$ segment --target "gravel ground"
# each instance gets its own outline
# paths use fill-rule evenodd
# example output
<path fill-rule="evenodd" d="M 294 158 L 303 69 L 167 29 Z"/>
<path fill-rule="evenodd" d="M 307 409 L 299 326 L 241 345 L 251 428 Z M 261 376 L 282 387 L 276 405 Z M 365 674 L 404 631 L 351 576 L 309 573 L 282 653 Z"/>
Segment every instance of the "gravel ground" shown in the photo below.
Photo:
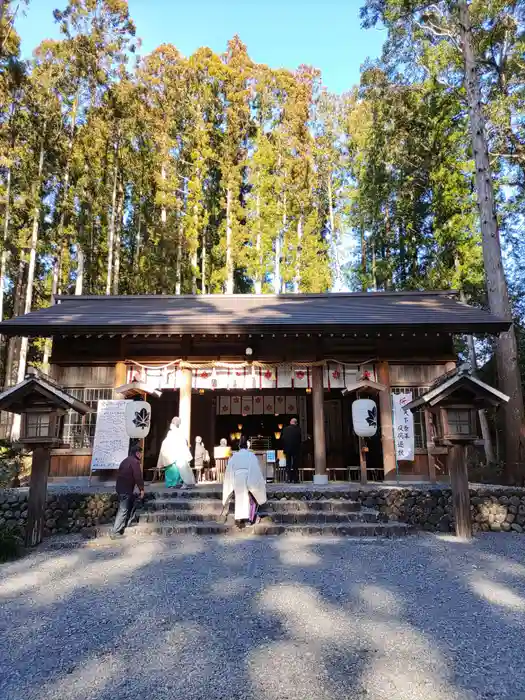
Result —
<path fill-rule="evenodd" d="M 452 537 L 416 536 L 400 540 L 335 540 L 300 537 L 247 539 L 193 538 L 143 541 L 132 538 L 116 543 L 92 542 L 64 550 L 51 547 L 0 568 L 0 700 L 242 700 L 446 700 L 525 699 L 524 631 L 525 623 L 525 536 L 486 535 L 469 545 L 455 541 Z"/>

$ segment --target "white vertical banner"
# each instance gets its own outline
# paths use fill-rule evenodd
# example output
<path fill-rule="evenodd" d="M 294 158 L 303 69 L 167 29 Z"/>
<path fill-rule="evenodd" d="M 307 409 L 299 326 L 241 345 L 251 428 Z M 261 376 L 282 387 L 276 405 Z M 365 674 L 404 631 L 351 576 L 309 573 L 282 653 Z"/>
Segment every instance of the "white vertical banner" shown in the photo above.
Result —
<path fill-rule="evenodd" d="M 394 428 L 394 437 L 397 461 L 414 461 L 415 448 L 414 439 L 414 421 L 412 411 L 404 411 L 404 406 L 412 401 L 412 392 L 398 394 L 392 394 Z"/>

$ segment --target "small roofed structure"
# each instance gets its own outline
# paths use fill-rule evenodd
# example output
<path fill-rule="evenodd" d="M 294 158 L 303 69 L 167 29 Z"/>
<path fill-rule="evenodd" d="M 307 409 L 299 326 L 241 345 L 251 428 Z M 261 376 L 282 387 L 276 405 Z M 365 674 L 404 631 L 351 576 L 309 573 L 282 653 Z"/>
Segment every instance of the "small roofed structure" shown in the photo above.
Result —
<path fill-rule="evenodd" d="M 83 415 L 93 410 L 86 404 L 80 401 L 67 392 L 46 375 L 33 368 L 29 368 L 25 380 L 14 386 L 9 388 L 0 394 L 0 410 L 18 414 L 22 414 L 28 411 L 49 409 L 52 407 L 61 411 L 73 410 Z"/>
<path fill-rule="evenodd" d="M 454 404 L 463 399 L 479 409 L 494 407 L 509 401 L 509 397 L 498 390 L 475 377 L 468 365 L 462 365 L 461 367 L 438 378 L 432 385 L 428 391 L 405 406 L 406 410 L 412 410 L 427 406 L 431 408 L 442 404 L 452 396 Z"/>
<path fill-rule="evenodd" d="M 0 410 L 21 414 L 22 418 L 19 442 L 23 445 L 30 446 L 33 452 L 28 505 L 28 515 L 26 529 L 26 544 L 31 547 L 41 542 L 43 530 L 51 447 L 60 444 L 61 418 L 69 409 L 84 415 L 92 410 L 87 404 L 82 403 L 66 392 L 48 377 L 31 368 L 23 381 L 0 394 Z"/>
<path fill-rule="evenodd" d="M 477 413 L 480 409 L 492 408 L 509 401 L 509 397 L 496 389 L 476 378 L 468 365 L 462 365 L 458 370 L 450 372 L 437 380 L 428 391 L 406 405 L 404 409 L 413 411 L 423 408 L 435 415 L 437 431 L 433 439 L 435 444 L 441 443 L 449 448 L 449 465 L 456 532 L 458 537 L 469 539 L 472 535 L 466 446 L 478 439 Z"/>

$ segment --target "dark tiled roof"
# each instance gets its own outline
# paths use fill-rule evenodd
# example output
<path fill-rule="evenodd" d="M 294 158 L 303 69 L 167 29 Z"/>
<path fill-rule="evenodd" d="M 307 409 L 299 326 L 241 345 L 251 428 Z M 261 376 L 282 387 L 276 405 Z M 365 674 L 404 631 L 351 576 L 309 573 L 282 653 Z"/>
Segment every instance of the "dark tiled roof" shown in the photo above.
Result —
<path fill-rule="evenodd" d="M 95 332 L 102 333 L 194 333 L 273 331 L 285 326 L 297 330 L 362 330 L 386 328 L 400 329 L 413 327 L 460 332 L 496 333 L 508 329 L 509 323 L 492 315 L 486 311 L 460 303 L 451 293 L 377 293 L 301 295 L 278 295 L 128 296 L 109 297 L 62 296 L 54 306 L 0 323 L 0 334 L 46 336 L 62 334 Z"/>

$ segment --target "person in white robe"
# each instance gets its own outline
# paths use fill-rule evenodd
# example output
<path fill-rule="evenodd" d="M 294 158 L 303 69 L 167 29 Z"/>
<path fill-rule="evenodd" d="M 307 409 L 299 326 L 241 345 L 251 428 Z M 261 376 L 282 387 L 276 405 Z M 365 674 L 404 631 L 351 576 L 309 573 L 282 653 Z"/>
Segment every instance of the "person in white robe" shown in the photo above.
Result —
<path fill-rule="evenodd" d="M 182 485 L 184 489 L 195 485 L 195 479 L 190 464 L 192 457 L 187 441 L 181 426 L 181 421 L 179 417 L 174 417 L 171 422 L 167 436 L 162 443 L 158 461 L 157 468 L 165 470 L 165 481 L 167 487 L 176 487 Z"/>
<path fill-rule="evenodd" d="M 255 518 L 256 508 L 266 502 L 267 498 L 266 489 L 266 483 L 255 455 L 249 451 L 246 438 L 242 437 L 240 441 L 240 450 L 232 455 L 228 462 L 223 484 L 223 507 L 227 504 L 232 495 L 235 494 L 235 512 L 234 516 L 236 521 L 248 521 L 253 522 Z M 255 503 L 251 502 L 252 498 Z"/>

